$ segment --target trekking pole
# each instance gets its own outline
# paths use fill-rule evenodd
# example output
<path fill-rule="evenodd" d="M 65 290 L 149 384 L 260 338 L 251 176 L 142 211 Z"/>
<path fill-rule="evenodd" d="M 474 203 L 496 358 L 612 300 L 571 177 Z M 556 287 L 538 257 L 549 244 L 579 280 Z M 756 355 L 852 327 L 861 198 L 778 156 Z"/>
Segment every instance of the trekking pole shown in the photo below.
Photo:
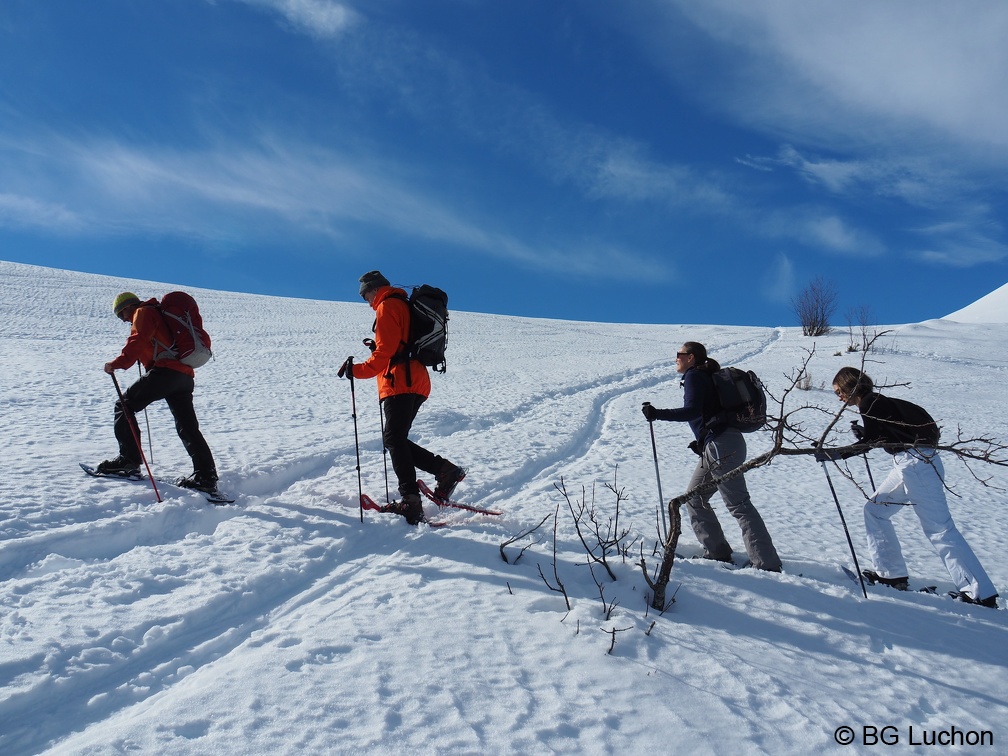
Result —
<path fill-rule="evenodd" d="M 162 502 L 155 480 L 152 474 L 151 469 L 144 454 L 138 428 L 135 422 L 135 416 L 131 416 L 117 379 L 114 373 L 110 373 L 115 386 L 116 391 L 119 398 L 120 406 L 126 418 L 138 450 L 143 461 L 153 488 L 155 492 L 157 501 Z"/>
<path fill-rule="evenodd" d="M 359 500 L 359 510 L 360 520 L 363 524 L 363 497 L 359 445 L 354 380 L 352 368 L 353 366 L 353 359 L 351 355 L 344 363 L 341 367 L 338 373 L 338 377 L 342 378 L 345 374 L 349 378 L 351 391 L 352 407 L 352 416 L 354 427 L 354 433 L 356 457 L 356 468 L 358 480 Z"/>
<path fill-rule="evenodd" d="M 868 477 L 873 493 L 875 490 L 875 486 L 866 451 L 864 458 Z M 857 425 L 857 421 L 851 421 L 852 433 Z M 855 431 L 855 436 L 860 443 L 861 437 Z"/>
<path fill-rule="evenodd" d="M 835 490 L 826 464 L 826 460 L 824 458 L 821 463 L 837 508 L 846 537 L 857 575 L 865 598 L 868 598 L 864 580 L 848 528 Z"/>
<path fill-rule="evenodd" d="M 658 492 L 659 500 L 659 511 L 661 512 L 663 531 L 663 543 L 668 537 L 668 525 L 665 510 L 665 505 L 662 492 L 654 429 L 653 420 L 649 420 L 650 432 Z M 644 406 L 650 406 L 650 402 L 644 402 Z"/>
<path fill-rule="evenodd" d="M 379 406 L 381 429 L 381 434 L 383 457 L 386 498 L 386 504 L 391 503 L 389 489 L 388 462 L 388 451 L 385 445 L 385 428 L 383 406 L 380 397 L 378 401 Z M 366 338 L 361 341 L 373 354 L 377 347 L 375 340 L 370 338 Z"/>
<path fill-rule="evenodd" d="M 385 445 L 385 428 L 383 407 L 380 398 L 379 400 L 379 404 L 381 428 L 381 434 L 383 455 L 386 499 L 386 503 L 390 503 L 388 468 L 388 451 Z"/>
<path fill-rule="evenodd" d="M 872 474 L 866 453 L 864 458 L 867 472 L 870 484 L 874 493 L 876 489 Z"/>
<path fill-rule="evenodd" d="M 147 409 L 145 406 L 144 411 L 148 440 L 148 446 L 150 462 L 154 464 L 153 454 L 152 437 Z M 143 376 L 142 367 L 138 361 L 137 366 L 141 379 Z"/>

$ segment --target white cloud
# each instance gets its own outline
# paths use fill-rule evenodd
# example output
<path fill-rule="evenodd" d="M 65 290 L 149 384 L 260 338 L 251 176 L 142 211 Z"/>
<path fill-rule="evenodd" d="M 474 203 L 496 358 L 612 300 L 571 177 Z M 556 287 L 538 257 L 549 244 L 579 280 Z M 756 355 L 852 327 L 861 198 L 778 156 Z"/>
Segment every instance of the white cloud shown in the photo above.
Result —
<path fill-rule="evenodd" d="M 344 4 L 327 0 L 240 0 L 250 5 L 270 9 L 280 14 L 295 28 L 316 37 L 323 38 L 338 37 L 360 18 L 355 11 Z"/>
<path fill-rule="evenodd" d="M 882 252 L 882 245 L 865 233 L 853 228 L 842 219 L 834 215 L 822 215 L 808 218 L 799 228 L 803 231 L 810 245 L 825 248 L 832 251 L 860 256 L 873 256 Z"/>
<path fill-rule="evenodd" d="M 864 146 L 885 144 L 907 152 L 940 146 L 1008 163 L 1008 44 L 1008 3 L 952 3 L 941 0 L 893 0 L 883 3 L 860 0 L 845 2 L 770 0 L 756 3 L 733 0 L 651 0 L 634 5 L 638 12 L 633 29 L 673 79 L 705 71 L 705 81 L 689 80 L 690 89 L 706 93 L 711 106 L 729 111 L 742 122 L 806 144 Z"/>
<path fill-rule="evenodd" d="M 994 240 L 990 234 L 985 234 L 970 222 L 947 222 L 916 230 L 923 239 L 920 247 L 912 252 L 912 256 L 926 262 L 955 267 L 969 267 L 979 264 L 1000 262 L 1008 259 L 1008 245 Z M 992 233 L 998 229 L 991 229 Z"/>
<path fill-rule="evenodd" d="M 31 197 L 3 192 L 0 196 L 0 226 L 31 228 L 40 228 L 57 232 L 70 232 L 80 230 L 84 225 L 77 214 L 68 210 L 60 204 L 41 201 Z"/>
<path fill-rule="evenodd" d="M 243 238 L 318 236 L 340 239 L 359 232 L 359 227 L 439 242 L 479 254 L 508 259 L 531 268 L 547 269 L 591 277 L 669 279 L 668 265 L 615 244 L 580 240 L 530 241 L 496 229 L 492 220 L 464 215 L 417 180 L 404 177 L 401 167 L 375 159 L 263 137 L 254 144 L 197 150 L 142 148 L 111 141 L 76 143 L 63 140 L 23 146 L 22 152 L 47 157 L 48 162 L 34 162 L 22 172 L 16 160 L 6 160 L 8 182 L 31 187 L 31 194 L 0 194 L 0 224 L 69 229 L 92 235 L 152 233 L 198 239 L 210 243 L 239 241 Z M 65 206 L 44 200 L 44 196 L 57 195 Z"/>
<path fill-rule="evenodd" d="M 809 248 L 847 257 L 862 258 L 879 256 L 885 253 L 886 248 L 882 241 L 869 232 L 856 227 L 835 213 L 817 208 L 800 208 L 793 210 L 785 210 L 772 213 L 759 222 L 760 233 L 770 238 L 781 238 L 796 241 Z"/>
<path fill-rule="evenodd" d="M 795 272 L 793 264 L 787 255 L 783 253 L 779 253 L 765 276 L 763 284 L 763 295 L 770 302 L 785 303 L 789 302 L 795 290 Z"/>

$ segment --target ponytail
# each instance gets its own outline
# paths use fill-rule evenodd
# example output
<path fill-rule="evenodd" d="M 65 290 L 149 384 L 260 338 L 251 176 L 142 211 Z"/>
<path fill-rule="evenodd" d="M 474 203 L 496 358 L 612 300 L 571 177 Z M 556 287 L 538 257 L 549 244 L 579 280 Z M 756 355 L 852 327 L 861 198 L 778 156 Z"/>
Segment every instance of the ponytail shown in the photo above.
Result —
<path fill-rule="evenodd" d="M 695 364 L 696 368 L 709 373 L 714 373 L 721 369 L 719 363 L 712 358 L 708 357 L 706 348 L 702 343 L 689 341 L 684 343 L 684 348 L 694 356 Z"/>

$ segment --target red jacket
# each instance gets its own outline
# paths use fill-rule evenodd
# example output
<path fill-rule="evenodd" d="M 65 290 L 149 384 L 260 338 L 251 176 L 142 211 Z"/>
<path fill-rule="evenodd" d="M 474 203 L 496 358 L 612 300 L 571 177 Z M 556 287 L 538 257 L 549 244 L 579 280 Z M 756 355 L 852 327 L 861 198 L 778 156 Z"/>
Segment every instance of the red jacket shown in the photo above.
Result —
<path fill-rule="evenodd" d="M 158 300 L 153 298 L 144 302 L 135 310 L 132 321 L 131 333 L 119 356 L 109 363 L 113 369 L 126 370 L 139 361 L 148 371 L 153 367 L 163 367 L 178 371 L 194 377 L 194 369 L 176 360 L 158 356 L 173 345 L 173 337 L 160 312 L 157 308 Z"/>
<path fill-rule="evenodd" d="M 405 300 L 406 293 L 401 289 L 386 286 L 379 288 L 371 304 L 376 313 L 375 328 L 375 350 L 366 361 L 353 365 L 353 378 L 366 379 L 377 377 L 379 399 L 402 394 L 418 394 L 428 398 L 431 388 L 429 374 L 426 367 L 416 360 L 408 361 L 411 385 L 407 385 L 407 362 L 391 363 L 392 359 L 408 342 L 410 326 L 409 306 Z"/>

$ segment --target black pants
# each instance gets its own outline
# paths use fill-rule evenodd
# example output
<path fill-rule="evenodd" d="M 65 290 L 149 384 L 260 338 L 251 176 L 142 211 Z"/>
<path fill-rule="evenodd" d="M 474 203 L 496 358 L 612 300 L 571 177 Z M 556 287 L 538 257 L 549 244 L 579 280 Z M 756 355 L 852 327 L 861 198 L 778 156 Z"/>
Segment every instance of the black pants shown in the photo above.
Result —
<path fill-rule="evenodd" d="M 144 375 L 123 393 L 126 405 L 125 412 L 121 402 L 116 401 L 114 429 L 121 455 L 139 465 L 142 459 L 133 430 L 140 432 L 134 415 L 159 399 L 165 400 L 175 420 L 176 431 L 193 463 L 194 472 L 216 475 L 215 463 L 210 450 L 200 430 L 193 404 L 194 378 L 176 370 L 155 367 Z"/>
<path fill-rule="evenodd" d="M 435 476 L 445 464 L 445 460 L 411 441 L 408 437 L 412 424 L 426 397 L 416 394 L 402 394 L 385 398 L 382 402 L 385 418 L 383 443 L 389 453 L 398 484 L 398 489 L 401 495 L 418 494 L 416 467 Z"/>

